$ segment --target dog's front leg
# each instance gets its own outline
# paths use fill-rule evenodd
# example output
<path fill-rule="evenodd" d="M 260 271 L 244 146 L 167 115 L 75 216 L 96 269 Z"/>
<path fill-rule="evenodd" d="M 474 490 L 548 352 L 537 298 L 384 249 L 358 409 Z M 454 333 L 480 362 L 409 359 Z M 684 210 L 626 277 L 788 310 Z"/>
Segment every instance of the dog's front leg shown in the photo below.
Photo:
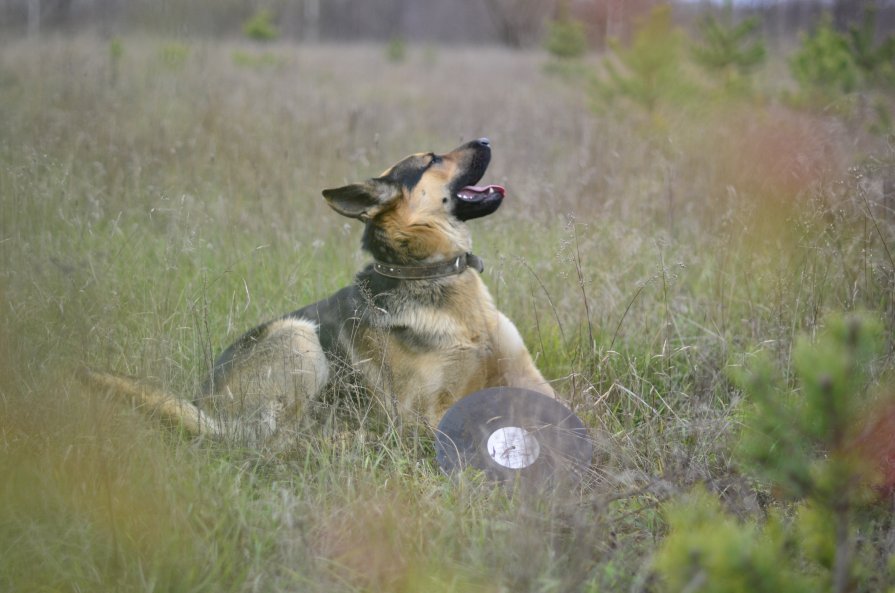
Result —
<path fill-rule="evenodd" d="M 498 313 L 498 322 L 494 339 L 498 373 L 496 386 L 509 386 L 529 389 L 555 397 L 555 392 L 551 386 L 536 367 L 515 325 L 503 313 Z"/>

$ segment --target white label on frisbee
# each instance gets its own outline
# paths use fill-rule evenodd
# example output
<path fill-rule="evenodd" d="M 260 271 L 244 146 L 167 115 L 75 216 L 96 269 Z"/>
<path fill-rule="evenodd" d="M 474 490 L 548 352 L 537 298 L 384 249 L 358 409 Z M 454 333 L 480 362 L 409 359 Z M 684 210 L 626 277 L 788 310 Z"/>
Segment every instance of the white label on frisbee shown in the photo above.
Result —
<path fill-rule="evenodd" d="M 535 462 L 539 455 L 540 447 L 537 439 L 524 429 L 519 427 L 504 427 L 493 432 L 489 437 L 487 443 L 487 449 L 489 454 L 496 463 L 511 469 L 521 469 L 529 466 Z"/>

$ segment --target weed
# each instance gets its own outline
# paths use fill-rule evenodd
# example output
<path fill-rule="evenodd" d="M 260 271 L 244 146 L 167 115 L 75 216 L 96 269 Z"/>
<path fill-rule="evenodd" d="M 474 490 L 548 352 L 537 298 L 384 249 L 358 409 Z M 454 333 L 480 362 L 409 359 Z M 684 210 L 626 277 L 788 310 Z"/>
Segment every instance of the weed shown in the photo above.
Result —
<path fill-rule="evenodd" d="M 173 69 L 179 69 L 183 67 L 189 56 L 190 48 L 183 43 L 171 42 L 164 45 L 161 49 L 159 54 L 161 62 L 166 66 Z"/>
<path fill-rule="evenodd" d="M 256 69 L 260 70 L 281 68 L 287 64 L 287 59 L 270 52 L 259 52 L 243 50 L 233 50 L 232 55 L 233 63 L 238 66 L 251 69 Z"/>
<path fill-rule="evenodd" d="M 400 37 L 394 37 L 386 44 L 386 56 L 389 61 L 395 63 L 403 62 L 406 58 L 407 54 L 407 49 L 406 42 Z"/>
<path fill-rule="evenodd" d="M 251 40 L 261 42 L 267 42 L 275 40 L 278 37 L 279 33 L 273 22 L 273 16 L 269 9 L 260 9 L 243 24 L 243 32 L 246 37 Z"/>
<path fill-rule="evenodd" d="M 566 17 L 551 22 L 549 26 L 545 46 L 547 50 L 553 57 L 564 60 L 579 58 L 585 54 L 587 49 L 587 40 L 582 22 Z"/>
<path fill-rule="evenodd" d="M 110 84 L 114 87 L 117 83 L 119 72 L 120 64 L 124 54 L 124 45 L 120 38 L 115 37 L 111 39 L 109 43 L 110 79 Z"/>

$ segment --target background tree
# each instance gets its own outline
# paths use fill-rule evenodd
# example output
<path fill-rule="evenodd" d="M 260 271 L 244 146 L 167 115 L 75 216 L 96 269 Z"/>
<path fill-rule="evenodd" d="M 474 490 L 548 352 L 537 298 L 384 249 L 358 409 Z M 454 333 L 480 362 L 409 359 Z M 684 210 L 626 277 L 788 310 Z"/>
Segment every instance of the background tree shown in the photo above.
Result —
<path fill-rule="evenodd" d="M 544 24 L 555 11 L 555 3 L 551 0 L 484 0 L 486 7 L 505 44 L 518 48 L 533 45 L 541 36 Z"/>
<path fill-rule="evenodd" d="M 736 24 L 734 20 L 732 1 L 725 4 L 720 18 L 709 12 L 699 23 L 698 31 L 702 40 L 693 45 L 692 54 L 695 61 L 711 73 L 722 77 L 727 86 L 735 85 L 736 81 L 748 75 L 765 60 L 766 54 L 764 43 L 757 36 L 761 22 L 755 15 Z"/>
<path fill-rule="evenodd" d="M 833 6 L 833 23 L 836 28 L 841 31 L 847 30 L 850 25 L 859 19 L 861 14 L 867 10 L 873 8 L 876 4 L 876 0 L 835 0 Z"/>
<path fill-rule="evenodd" d="M 246 37 L 255 41 L 263 41 L 261 42 L 271 41 L 277 38 L 279 34 L 273 22 L 273 15 L 268 9 L 261 9 L 243 24 L 243 31 Z"/>
<path fill-rule="evenodd" d="M 571 16 L 567 2 L 563 1 L 558 4 L 556 18 L 549 23 L 548 31 L 545 46 L 549 53 L 555 57 L 562 59 L 576 58 L 582 56 L 587 50 L 587 37 L 583 23 Z"/>
<path fill-rule="evenodd" d="M 852 92 L 858 87 L 860 74 L 845 36 L 835 30 L 831 19 L 827 15 L 814 32 L 803 37 L 801 46 L 793 55 L 790 61 L 790 68 L 793 76 L 802 88 L 809 93 L 825 95 L 836 92 Z"/>
<path fill-rule="evenodd" d="M 895 82 L 895 34 L 888 34 L 877 44 L 877 11 L 875 7 L 871 6 L 865 10 L 861 24 L 850 26 L 846 37 L 854 64 L 859 68 L 867 81 L 876 84 Z"/>
<path fill-rule="evenodd" d="M 597 94 L 608 101 L 618 98 L 626 98 L 638 104 L 653 114 L 661 98 L 673 98 L 684 86 L 680 68 L 683 45 L 683 36 L 673 25 L 670 5 L 659 5 L 652 10 L 647 18 L 639 23 L 629 47 L 623 47 L 617 42 L 613 43 L 613 56 L 604 61 L 605 75 L 594 82 Z"/>

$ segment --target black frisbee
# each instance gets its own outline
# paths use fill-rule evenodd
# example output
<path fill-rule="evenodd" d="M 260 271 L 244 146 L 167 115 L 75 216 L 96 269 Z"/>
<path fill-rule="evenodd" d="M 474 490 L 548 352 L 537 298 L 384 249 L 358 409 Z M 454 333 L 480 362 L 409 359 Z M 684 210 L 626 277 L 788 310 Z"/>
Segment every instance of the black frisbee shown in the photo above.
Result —
<path fill-rule="evenodd" d="M 543 484 L 579 480 L 591 462 L 592 445 L 582 421 L 570 410 L 558 400 L 534 391 L 520 388 L 500 387 L 477 391 L 463 398 L 446 412 L 439 424 L 436 436 L 436 460 L 443 471 L 449 475 L 469 467 L 481 469 L 489 479 L 501 482 L 512 482 L 518 479 L 531 483 Z"/>

